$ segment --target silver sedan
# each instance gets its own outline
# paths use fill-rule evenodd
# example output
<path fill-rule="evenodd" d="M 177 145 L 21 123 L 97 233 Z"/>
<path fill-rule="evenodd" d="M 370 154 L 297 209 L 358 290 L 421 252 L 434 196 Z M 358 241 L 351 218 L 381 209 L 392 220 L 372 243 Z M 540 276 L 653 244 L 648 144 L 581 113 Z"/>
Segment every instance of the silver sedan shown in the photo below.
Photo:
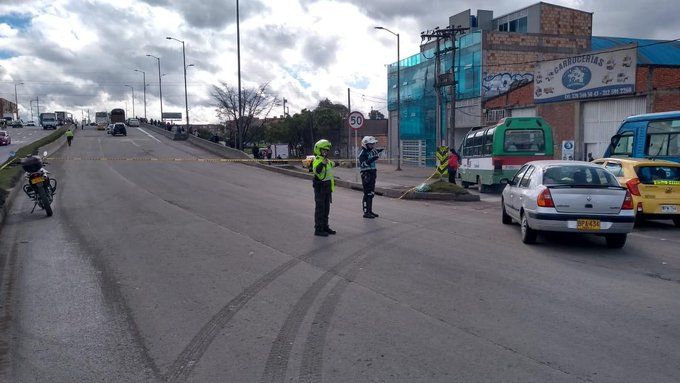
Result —
<path fill-rule="evenodd" d="M 589 162 L 548 160 L 529 162 L 521 167 L 512 180 L 500 180 L 506 185 L 502 193 L 502 224 L 510 224 L 515 221 L 521 224 L 521 238 L 524 243 L 534 243 L 539 231 L 590 233 L 604 236 L 608 247 L 620 248 L 625 245 L 627 234 L 633 230 L 635 215 L 632 198 L 626 189 L 620 186 L 615 176 L 603 167 Z"/>

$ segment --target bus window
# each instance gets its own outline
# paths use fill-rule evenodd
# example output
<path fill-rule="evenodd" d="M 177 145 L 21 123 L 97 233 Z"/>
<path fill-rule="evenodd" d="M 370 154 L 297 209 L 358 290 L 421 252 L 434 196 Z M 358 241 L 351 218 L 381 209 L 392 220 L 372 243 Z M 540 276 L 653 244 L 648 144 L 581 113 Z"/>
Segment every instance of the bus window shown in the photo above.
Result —
<path fill-rule="evenodd" d="M 667 120 L 665 121 L 654 121 L 649 123 L 647 129 L 647 139 L 646 156 L 680 156 L 680 120 Z"/>
<path fill-rule="evenodd" d="M 473 142 L 473 147 L 474 147 L 473 151 L 473 155 L 477 156 L 482 154 L 482 148 L 484 141 L 484 131 L 480 131 L 475 134 Z"/>
<path fill-rule="evenodd" d="M 625 133 L 619 137 L 617 142 L 611 153 L 612 156 L 624 156 L 631 157 L 632 153 L 634 138 L 632 133 Z"/>
<path fill-rule="evenodd" d="M 483 152 L 484 155 L 489 155 L 492 153 L 493 147 L 493 137 L 495 130 L 495 128 L 490 128 L 492 129 L 488 129 L 484 137 L 484 141 Z"/>
<path fill-rule="evenodd" d="M 472 141 L 472 137 L 471 135 L 467 135 L 464 140 L 462 151 L 462 155 L 465 157 L 467 157 L 471 156 L 470 146 L 471 146 Z"/>

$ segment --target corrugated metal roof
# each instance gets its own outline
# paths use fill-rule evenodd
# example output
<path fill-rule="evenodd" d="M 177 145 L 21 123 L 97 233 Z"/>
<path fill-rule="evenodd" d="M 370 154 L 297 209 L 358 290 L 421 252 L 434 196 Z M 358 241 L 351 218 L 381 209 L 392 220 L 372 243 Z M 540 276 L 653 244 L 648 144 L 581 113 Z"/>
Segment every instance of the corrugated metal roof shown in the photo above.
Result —
<path fill-rule="evenodd" d="M 680 66 L 680 41 L 655 40 L 618 37 L 607 37 L 593 36 L 591 39 L 593 51 L 621 47 L 630 44 L 638 44 L 638 49 L 637 60 L 639 65 L 657 65 Z"/>

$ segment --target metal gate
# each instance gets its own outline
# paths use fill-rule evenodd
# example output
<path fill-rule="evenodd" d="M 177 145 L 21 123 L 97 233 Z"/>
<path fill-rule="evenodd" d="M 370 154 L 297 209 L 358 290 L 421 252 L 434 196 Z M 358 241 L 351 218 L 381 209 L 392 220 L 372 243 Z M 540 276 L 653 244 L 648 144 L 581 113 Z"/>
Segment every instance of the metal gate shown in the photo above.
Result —
<path fill-rule="evenodd" d="M 405 166 L 426 167 L 426 142 L 423 140 L 401 140 L 402 156 L 402 162 Z"/>
<path fill-rule="evenodd" d="M 646 97 L 634 97 L 610 100 L 592 101 L 583 103 L 582 120 L 584 136 L 583 141 L 585 153 L 577 154 L 577 158 L 585 159 L 588 153 L 592 153 L 595 159 L 601 157 L 609 144 L 611 138 L 616 132 L 623 119 L 633 115 L 647 113 Z"/>

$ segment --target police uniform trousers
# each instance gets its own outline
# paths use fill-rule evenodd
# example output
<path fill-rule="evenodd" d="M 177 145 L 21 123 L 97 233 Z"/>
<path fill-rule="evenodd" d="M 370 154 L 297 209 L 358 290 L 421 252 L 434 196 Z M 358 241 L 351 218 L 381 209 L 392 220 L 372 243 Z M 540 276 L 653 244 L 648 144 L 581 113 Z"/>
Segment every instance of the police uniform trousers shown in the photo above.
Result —
<path fill-rule="evenodd" d="M 369 170 L 361 171 L 361 178 L 362 182 L 363 192 L 364 193 L 362 202 L 363 204 L 363 213 L 372 213 L 372 203 L 375 193 L 374 194 L 377 175 L 377 171 L 378 170 L 374 169 Z"/>
<path fill-rule="evenodd" d="M 320 181 L 315 178 L 313 183 L 315 206 L 315 211 L 314 215 L 315 221 L 315 230 L 319 231 L 323 231 L 329 227 L 328 221 L 329 219 L 330 205 L 332 201 L 332 196 L 331 181 Z"/>

